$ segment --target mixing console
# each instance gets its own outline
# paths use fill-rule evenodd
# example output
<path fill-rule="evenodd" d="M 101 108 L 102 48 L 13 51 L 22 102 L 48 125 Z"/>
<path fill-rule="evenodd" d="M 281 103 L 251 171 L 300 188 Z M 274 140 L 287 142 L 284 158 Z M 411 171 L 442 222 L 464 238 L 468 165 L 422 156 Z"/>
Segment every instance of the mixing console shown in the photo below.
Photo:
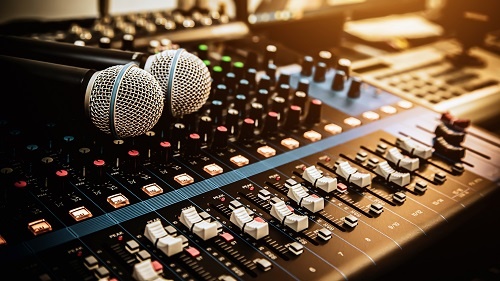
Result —
<path fill-rule="evenodd" d="M 152 130 L 138 137 L 118 139 L 102 134 L 82 120 L 45 120 L 39 116 L 28 122 L 21 122 L 14 116 L 5 116 L 0 123 L 1 141 L 0 255 L 3 273 L 23 280 L 372 280 L 444 237 L 479 213 L 497 196 L 500 173 L 500 140 L 476 127 L 467 120 L 420 106 L 369 83 L 349 72 L 348 65 L 334 64 L 326 58 L 302 57 L 280 45 L 255 36 L 244 36 L 238 39 L 208 40 L 180 45 L 202 59 L 211 71 L 212 91 L 205 105 L 195 113 L 158 122 Z"/>

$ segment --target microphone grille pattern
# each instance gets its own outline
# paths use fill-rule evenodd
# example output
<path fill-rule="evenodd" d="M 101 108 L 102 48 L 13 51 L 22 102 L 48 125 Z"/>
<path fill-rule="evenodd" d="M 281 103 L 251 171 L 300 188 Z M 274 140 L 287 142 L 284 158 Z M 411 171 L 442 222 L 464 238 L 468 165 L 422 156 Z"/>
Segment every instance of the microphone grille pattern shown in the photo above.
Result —
<path fill-rule="evenodd" d="M 167 109 L 172 117 L 180 117 L 185 114 L 193 113 L 200 109 L 206 102 L 210 94 L 211 82 L 211 78 L 209 70 L 202 60 L 196 56 L 182 49 L 176 50 L 167 50 L 153 55 L 149 58 L 145 69 L 151 73 L 159 82 L 165 94 L 165 100 Z"/>
<path fill-rule="evenodd" d="M 151 74 L 131 63 L 130 64 L 113 66 L 95 73 L 93 82 L 89 86 L 91 88 L 88 100 L 88 106 L 87 110 L 92 123 L 103 132 L 114 135 L 117 138 L 126 138 L 140 135 L 150 130 L 158 121 L 162 114 L 164 103 L 164 95 L 159 84 Z"/>

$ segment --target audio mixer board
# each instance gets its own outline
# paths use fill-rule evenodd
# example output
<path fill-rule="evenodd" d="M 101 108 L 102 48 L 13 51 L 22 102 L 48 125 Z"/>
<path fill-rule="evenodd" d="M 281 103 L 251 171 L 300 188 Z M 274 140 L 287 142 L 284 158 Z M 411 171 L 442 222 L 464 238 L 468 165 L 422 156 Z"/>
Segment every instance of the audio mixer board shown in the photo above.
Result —
<path fill-rule="evenodd" d="M 39 118 L 28 123 L 17 122 L 16 116 L 6 116 L 1 122 L 1 192 L 0 253 L 2 273 L 24 280 L 373 280 L 441 240 L 465 222 L 480 233 L 491 226 L 474 225 L 475 214 L 490 215 L 486 209 L 497 196 L 500 170 L 500 140 L 470 124 L 469 120 L 425 108 L 368 83 L 335 67 L 306 60 L 281 46 L 251 36 L 240 39 L 191 43 L 182 46 L 206 61 L 213 80 L 211 97 L 198 112 L 158 123 L 152 130 L 141 136 L 120 140 L 101 134 L 81 120 L 56 121 Z"/>

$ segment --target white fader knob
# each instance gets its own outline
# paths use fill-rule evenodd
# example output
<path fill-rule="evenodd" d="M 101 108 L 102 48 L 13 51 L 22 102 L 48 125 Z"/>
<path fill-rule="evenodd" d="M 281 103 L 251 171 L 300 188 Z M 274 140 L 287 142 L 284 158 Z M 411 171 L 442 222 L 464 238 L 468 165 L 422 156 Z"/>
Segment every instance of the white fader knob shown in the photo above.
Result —
<path fill-rule="evenodd" d="M 140 281 L 167 281 L 171 279 L 166 279 L 159 275 L 154 269 L 152 265 L 151 259 L 147 259 L 143 261 L 135 264 L 134 266 L 134 270 L 132 276 L 135 280 Z"/>
<path fill-rule="evenodd" d="M 240 229 L 254 238 L 259 239 L 268 235 L 269 231 L 268 223 L 264 221 L 258 217 L 252 218 L 249 214 L 244 206 L 240 206 L 232 211 L 230 218 L 230 221 L 234 224 Z"/>
<path fill-rule="evenodd" d="M 296 214 L 291 211 L 284 201 L 283 201 L 278 198 L 274 197 L 270 201 L 272 207 L 270 214 L 277 219 L 283 224 L 288 226 L 296 232 L 304 230 L 308 227 L 308 217 L 306 216 Z"/>
<path fill-rule="evenodd" d="M 160 221 L 157 221 L 147 224 L 145 229 L 144 234 L 154 245 L 168 256 L 171 256 L 178 253 L 182 251 L 185 246 L 187 246 L 187 239 L 182 236 L 173 236 L 168 234 Z"/>
<path fill-rule="evenodd" d="M 187 208 L 182 211 L 180 216 L 180 220 L 190 231 L 198 236 L 204 240 L 207 240 L 214 237 L 218 235 L 218 224 L 214 222 L 210 222 L 202 219 L 198 212 L 196 211 L 195 207 L 192 206 Z"/>
<path fill-rule="evenodd" d="M 314 194 L 309 194 L 305 188 L 299 183 L 292 179 L 288 179 L 285 184 L 288 189 L 287 196 L 291 199 L 295 201 L 298 205 L 307 209 L 315 213 L 324 209 L 324 199 Z"/>

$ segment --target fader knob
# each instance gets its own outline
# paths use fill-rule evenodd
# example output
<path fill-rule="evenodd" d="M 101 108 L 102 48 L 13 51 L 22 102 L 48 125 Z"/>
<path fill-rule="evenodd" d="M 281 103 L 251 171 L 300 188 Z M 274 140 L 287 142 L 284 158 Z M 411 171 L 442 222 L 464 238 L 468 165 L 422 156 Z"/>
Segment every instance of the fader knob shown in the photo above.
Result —
<path fill-rule="evenodd" d="M 321 82 L 325 81 L 327 66 L 324 62 L 318 62 L 316 65 L 314 74 L 313 78 L 314 82 Z"/>
<path fill-rule="evenodd" d="M 349 98 L 356 99 L 360 97 L 361 93 L 361 85 L 362 81 L 360 77 L 352 77 L 351 80 L 350 88 L 349 89 L 347 95 Z"/>
<path fill-rule="evenodd" d="M 312 75 L 313 66 L 314 64 L 314 60 L 312 56 L 305 56 L 302 61 L 301 70 L 301 75 L 304 76 L 308 76 Z"/>

